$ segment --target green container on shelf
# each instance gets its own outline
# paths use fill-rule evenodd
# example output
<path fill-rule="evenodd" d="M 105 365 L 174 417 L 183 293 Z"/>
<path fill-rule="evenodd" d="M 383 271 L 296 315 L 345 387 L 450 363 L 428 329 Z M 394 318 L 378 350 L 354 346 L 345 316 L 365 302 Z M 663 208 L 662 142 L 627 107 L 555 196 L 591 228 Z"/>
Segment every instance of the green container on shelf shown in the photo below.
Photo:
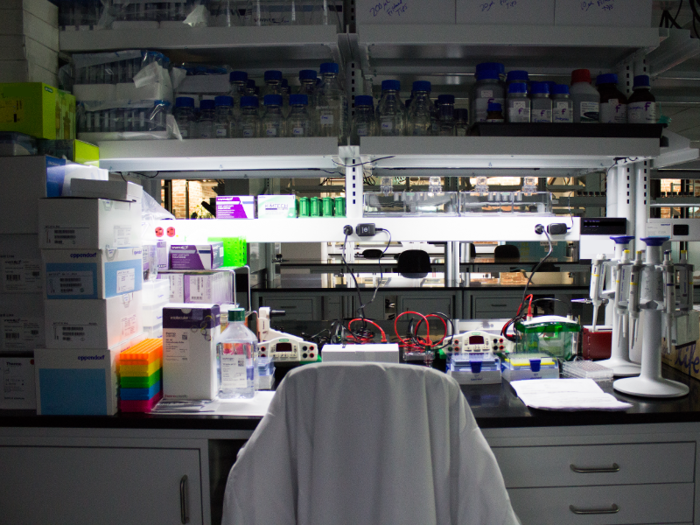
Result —
<path fill-rule="evenodd" d="M 564 360 L 570 360 L 576 355 L 581 327 L 577 322 L 563 317 L 551 315 L 536 317 L 529 321 L 515 322 L 516 338 L 516 353 L 541 353 Z"/>
<path fill-rule="evenodd" d="M 208 237 L 208 242 L 223 242 L 224 252 L 223 267 L 236 267 L 245 266 L 247 263 L 247 244 L 245 238 L 241 237 Z"/>

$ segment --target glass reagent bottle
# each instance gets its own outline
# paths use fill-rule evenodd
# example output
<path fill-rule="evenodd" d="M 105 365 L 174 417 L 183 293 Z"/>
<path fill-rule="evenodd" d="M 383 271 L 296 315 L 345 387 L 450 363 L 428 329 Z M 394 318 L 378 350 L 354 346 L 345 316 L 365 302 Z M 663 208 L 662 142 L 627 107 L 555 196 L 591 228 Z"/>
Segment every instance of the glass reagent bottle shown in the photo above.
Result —
<path fill-rule="evenodd" d="M 255 370 L 257 366 L 257 336 L 245 326 L 245 312 L 243 308 L 234 308 L 228 311 L 229 325 L 220 337 L 220 342 L 217 346 L 218 396 L 225 399 L 238 398 L 253 398 L 255 393 Z"/>

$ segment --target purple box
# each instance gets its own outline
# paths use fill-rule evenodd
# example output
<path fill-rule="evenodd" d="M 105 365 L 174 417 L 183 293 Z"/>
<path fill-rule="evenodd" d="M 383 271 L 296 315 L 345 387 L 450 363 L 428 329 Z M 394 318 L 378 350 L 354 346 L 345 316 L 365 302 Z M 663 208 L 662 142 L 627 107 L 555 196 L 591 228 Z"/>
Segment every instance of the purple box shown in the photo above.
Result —
<path fill-rule="evenodd" d="M 170 265 L 170 270 L 209 270 L 218 268 L 223 265 L 223 242 L 215 242 L 211 243 L 198 245 L 171 245 L 169 257 Z"/>
<path fill-rule="evenodd" d="M 219 219 L 255 219 L 255 196 L 216 196 L 216 217 Z"/>

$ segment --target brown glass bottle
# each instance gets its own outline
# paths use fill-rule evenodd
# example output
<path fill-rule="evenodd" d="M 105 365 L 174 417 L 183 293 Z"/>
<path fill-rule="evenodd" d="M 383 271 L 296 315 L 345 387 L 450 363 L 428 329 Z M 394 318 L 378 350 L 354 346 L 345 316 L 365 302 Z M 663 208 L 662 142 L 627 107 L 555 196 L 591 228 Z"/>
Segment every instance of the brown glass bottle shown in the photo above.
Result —
<path fill-rule="evenodd" d="M 637 124 L 656 123 L 657 119 L 656 104 L 655 97 L 651 94 L 649 77 L 645 75 L 634 76 L 634 91 L 628 102 L 628 122 Z"/>
<path fill-rule="evenodd" d="M 600 94 L 599 123 L 627 123 L 628 102 L 626 96 L 617 89 L 618 78 L 616 74 L 604 74 L 598 76 L 596 80 L 597 88 Z"/>

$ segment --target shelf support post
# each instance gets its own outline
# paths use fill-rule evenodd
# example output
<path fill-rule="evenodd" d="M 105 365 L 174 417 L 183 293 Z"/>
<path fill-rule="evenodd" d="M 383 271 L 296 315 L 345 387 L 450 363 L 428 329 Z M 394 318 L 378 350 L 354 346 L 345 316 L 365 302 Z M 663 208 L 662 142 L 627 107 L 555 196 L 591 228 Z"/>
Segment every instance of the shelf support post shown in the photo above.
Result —
<path fill-rule="evenodd" d="M 618 175 L 616 166 L 611 168 L 606 171 L 606 217 L 617 217 L 617 197 Z"/>
<path fill-rule="evenodd" d="M 345 180 L 346 214 L 348 218 L 358 219 L 362 217 L 363 189 L 363 168 L 362 161 L 359 155 L 359 147 L 354 147 L 340 147 L 340 158 L 343 165 L 345 165 Z"/>
<path fill-rule="evenodd" d="M 644 244 L 640 242 L 640 239 L 646 236 L 646 227 L 649 216 L 650 202 L 650 184 L 649 161 L 641 161 L 634 164 L 636 182 L 634 208 L 634 228 L 633 233 L 635 237 L 635 241 L 634 250 L 640 249 Z"/>

